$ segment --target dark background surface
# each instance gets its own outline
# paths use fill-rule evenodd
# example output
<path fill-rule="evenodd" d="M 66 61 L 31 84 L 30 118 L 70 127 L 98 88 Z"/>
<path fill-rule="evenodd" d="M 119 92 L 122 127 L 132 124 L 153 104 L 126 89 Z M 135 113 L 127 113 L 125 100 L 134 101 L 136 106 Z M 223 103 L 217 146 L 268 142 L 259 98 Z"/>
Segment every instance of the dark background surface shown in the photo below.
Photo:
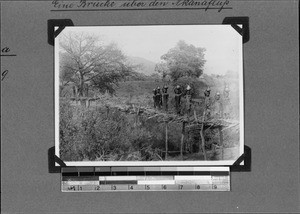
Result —
<path fill-rule="evenodd" d="M 3 213 L 122 213 L 154 213 L 247 212 L 299 212 L 299 129 L 298 125 L 299 113 L 299 73 L 298 60 L 299 56 L 298 25 L 298 5 L 296 1 L 231 1 L 232 10 L 225 10 L 220 13 L 214 10 L 207 11 L 191 10 L 161 11 L 124 11 L 102 12 L 51 12 L 51 2 L 23 2 L 1 2 L 1 47 L 8 46 L 17 57 L 1 57 L 1 71 L 9 69 L 9 73 L 2 83 L 1 90 L 2 101 L 1 124 L 2 133 L 1 138 L 1 208 Z M 47 19 L 72 19 L 75 25 L 112 25 L 135 24 L 221 24 L 224 18 L 229 16 L 248 16 L 250 20 L 250 41 L 244 45 L 245 111 L 245 142 L 252 150 L 252 172 L 231 172 L 231 192 L 157 192 L 91 193 L 60 193 L 60 174 L 49 174 L 47 152 L 54 144 L 53 79 L 53 47 L 47 43 Z"/>

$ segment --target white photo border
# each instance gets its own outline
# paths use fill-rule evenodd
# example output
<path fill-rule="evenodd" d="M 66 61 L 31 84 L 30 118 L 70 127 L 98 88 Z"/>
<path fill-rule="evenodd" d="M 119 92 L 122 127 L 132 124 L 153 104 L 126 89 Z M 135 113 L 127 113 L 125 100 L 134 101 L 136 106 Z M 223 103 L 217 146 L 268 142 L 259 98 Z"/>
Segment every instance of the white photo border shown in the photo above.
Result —
<path fill-rule="evenodd" d="M 236 161 L 244 152 L 244 84 L 243 51 L 243 39 L 241 34 L 241 44 L 239 47 L 240 56 L 239 63 L 239 126 L 239 130 L 240 134 L 239 139 L 239 157 L 235 160 L 221 160 L 207 161 L 203 160 L 197 161 L 67 161 L 61 160 L 68 166 L 146 166 L 188 166 L 229 166 L 233 165 Z M 55 139 L 55 155 L 60 158 L 59 141 L 59 64 L 59 49 L 58 36 L 54 40 L 54 61 L 55 59 L 54 67 L 54 109 Z M 180 26 L 184 25 L 189 26 L 199 26 L 203 25 L 222 26 L 230 26 L 230 24 L 180 24 L 148 25 L 108 25 L 109 27 L 128 26 Z M 67 26 L 71 28 L 82 27 L 107 27 L 105 26 L 99 25 L 101 26 Z M 239 34 L 233 27 L 232 30 Z M 58 26 L 53 29 L 57 30 Z M 243 165 L 244 161 L 240 164 Z M 56 162 L 55 165 L 59 166 Z M 241 27 L 243 25 L 238 25 Z"/>

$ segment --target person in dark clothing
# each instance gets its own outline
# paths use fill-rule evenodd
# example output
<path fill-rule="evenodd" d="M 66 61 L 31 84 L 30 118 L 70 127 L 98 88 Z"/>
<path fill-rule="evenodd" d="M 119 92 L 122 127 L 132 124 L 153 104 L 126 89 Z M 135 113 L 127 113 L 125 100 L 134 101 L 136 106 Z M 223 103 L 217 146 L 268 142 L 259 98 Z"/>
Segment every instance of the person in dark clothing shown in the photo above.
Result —
<path fill-rule="evenodd" d="M 175 96 L 175 107 L 177 114 L 180 114 L 181 108 L 181 102 L 182 90 L 180 86 L 178 85 L 177 85 L 174 90 Z"/>
<path fill-rule="evenodd" d="M 161 109 L 162 103 L 162 95 L 160 89 L 160 87 L 157 87 L 156 90 L 156 106 L 159 108 L 157 109 Z"/>
<path fill-rule="evenodd" d="M 156 96 L 157 92 L 156 89 L 153 89 L 153 98 L 154 108 L 156 108 Z"/>
<path fill-rule="evenodd" d="M 191 95 L 192 93 L 190 85 L 188 85 L 186 89 L 185 95 L 186 97 L 186 107 L 187 113 L 190 113 L 191 109 L 191 101 L 192 101 L 191 99 L 192 95 Z"/>
<path fill-rule="evenodd" d="M 168 99 L 169 95 L 167 89 L 168 91 L 168 86 L 165 85 L 162 90 L 162 103 L 164 111 L 168 111 Z"/>
<path fill-rule="evenodd" d="M 209 97 L 210 95 L 210 91 L 211 91 L 209 87 L 204 91 L 204 93 L 205 97 Z"/>
<path fill-rule="evenodd" d="M 204 91 L 205 99 L 205 107 L 204 105 L 205 111 L 204 120 L 206 120 L 210 119 L 211 115 L 211 101 L 212 103 L 211 99 L 210 94 L 211 91 L 209 87 Z"/>

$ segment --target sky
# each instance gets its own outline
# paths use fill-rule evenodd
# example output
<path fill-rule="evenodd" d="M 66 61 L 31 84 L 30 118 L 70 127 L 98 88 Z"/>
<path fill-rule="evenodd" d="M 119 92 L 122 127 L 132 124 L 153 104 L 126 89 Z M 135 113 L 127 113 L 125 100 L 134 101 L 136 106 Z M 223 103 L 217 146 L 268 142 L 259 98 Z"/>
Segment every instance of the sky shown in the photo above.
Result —
<path fill-rule="evenodd" d="M 201 47 L 206 49 L 205 55 L 206 63 L 204 67 L 204 73 L 208 74 L 216 74 L 223 75 L 229 70 L 235 72 L 241 72 L 242 50 L 242 36 L 229 25 L 155 25 L 149 26 L 103 26 L 81 27 L 66 27 L 61 34 L 67 34 L 75 32 L 85 32 L 100 37 L 100 40 L 107 44 L 113 42 L 117 44 L 127 56 L 141 57 L 156 63 L 160 62 L 160 57 L 176 45 L 179 40 L 184 40 L 186 43 L 191 44 L 197 47 Z"/>

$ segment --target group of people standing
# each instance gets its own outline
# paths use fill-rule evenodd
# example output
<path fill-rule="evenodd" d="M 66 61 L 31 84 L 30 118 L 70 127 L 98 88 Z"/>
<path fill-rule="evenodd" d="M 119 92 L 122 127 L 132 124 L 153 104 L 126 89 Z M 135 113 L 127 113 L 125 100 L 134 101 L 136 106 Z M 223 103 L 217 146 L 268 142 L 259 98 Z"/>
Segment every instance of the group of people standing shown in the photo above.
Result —
<path fill-rule="evenodd" d="M 205 107 L 207 114 L 211 114 L 211 110 L 215 111 L 218 116 L 222 117 L 223 115 L 223 99 L 229 99 L 229 90 L 228 86 L 225 86 L 224 93 L 224 97 L 225 98 L 221 99 L 221 94 L 217 91 L 214 98 L 211 97 L 211 91 L 209 87 L 204 91 L 205 105 Z M 186 88 L 185 88 L 179 85 L 176 85 L 173 90 L 174 90 L 175 98 L 174 96 L 175 104 L 175 110 L 177 114 L 181 114 L 182 106 L 181 99 L 184 95 L 185 97 L 185 111 L 189 112 L 191 111 L 192 101 L 192 89 L 188 84 Z M 158 86 L 157 88 L 153 89 L 153 98 L 154 108 L 157 109 L 163 109 L 164 111 L 168 111 L 168 103 L 169 99 L 168 86 L 166 85 L 162 87 L 162 89 Z"/>
<path fill-rule="evenodd" d="M 168 111 L 168 101 L 169 99 L 168 86 L 164 85 L 161 91 L 159 85 L 157 88 L 153 89 L 153 96 L 154 108 L 161 109 L 165 110 L 163 111 Z M 187 102 L 190 103 L 191 99 L 191 87 L 188 85 L 185 91 L 181 86 L 177 85 L 174 89 L 175 97 L 175 108 L 177 113 L 180 114 L 181 108 L 181 97 L 185 95 L 187 99 Z"/>
<path fill-rule="evenodd" d="M 231 111 L 231 105 L 230 101 L 229 94 L 230 91 L 228 86 L 226 84 L 223 92 L 223 96 L 222 97 L 220 92 L 216 92 L 214 97 L 210 97 L 210 90 L 211 89 L 207 88 L 204 93 L 205 97 L 205 105 L 206 117 L 209 118 L 213 115 L 216 118 L 228 118 Z"/>
<path fill-rule="evenodd" d="M 153 90 L 153 94 L 154 108 L 160 109 L 163 108 L 163 110 L 168 111 L 168 100 L 169 96 L 168 91 L 168 86 L 165 85 L 162 89 L 162 90 L 158 87 L 154 89 Z"/>

